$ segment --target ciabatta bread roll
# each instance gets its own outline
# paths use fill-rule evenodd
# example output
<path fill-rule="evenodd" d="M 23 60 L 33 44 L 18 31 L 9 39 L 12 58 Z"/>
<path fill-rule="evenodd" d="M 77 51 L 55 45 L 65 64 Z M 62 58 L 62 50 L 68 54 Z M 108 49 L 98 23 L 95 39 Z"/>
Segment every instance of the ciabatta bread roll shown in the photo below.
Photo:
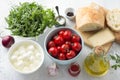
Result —
<path fill-rule="evenodd" d="M 120 32 L 120 10 L 118 9 L 114 9 L 110 11 L 109 10 L 106 16 L 107 24 L 111 29 L 117 32 Z"/>
<path fill-rule="evenodd" d="M 92 31 L 102 29 L 104 28 L 105 16 L 105 12 L 103 8 L 103 7 L 100 6 L 94 3 L 90 4 L 92 5 L 86 7 L 80 8 L 78 10 L 76 14 L 76 23 L 77 29 L 80 29 L 82 31 Z"/>

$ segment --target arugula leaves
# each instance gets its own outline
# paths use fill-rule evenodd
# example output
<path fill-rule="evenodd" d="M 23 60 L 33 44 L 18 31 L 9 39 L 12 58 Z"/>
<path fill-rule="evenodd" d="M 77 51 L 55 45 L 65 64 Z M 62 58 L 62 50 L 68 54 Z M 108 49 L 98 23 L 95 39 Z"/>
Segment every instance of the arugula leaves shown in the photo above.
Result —
<path fill-rule="evenodd" d="M 8 23 L 9 26 L 8 29 L 11 30 L 12 34 L 14 35 L 26 37 L 34 37 L 38 36 L 38 35 L 43 33 L 46 28 L 47 27 L 51 28 L 53 25 L 57 24 L 56 20 L 55 19 L 55 15 L 53 11 L 54 10 L 48 9 L 43 8 L 43 6 L 35 3 L 35 2 L 32 3 L 26 2 L 22 3 L 20 3 L 20 6 L 16 6 L 12 8 L 8 17 L 6 18 L 5 18 L 7 23 Z"/>

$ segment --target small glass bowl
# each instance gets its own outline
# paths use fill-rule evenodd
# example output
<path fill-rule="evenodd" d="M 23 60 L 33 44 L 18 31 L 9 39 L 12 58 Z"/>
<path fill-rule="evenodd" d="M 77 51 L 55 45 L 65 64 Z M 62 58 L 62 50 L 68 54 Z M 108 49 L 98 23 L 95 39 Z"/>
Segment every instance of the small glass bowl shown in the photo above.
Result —
<path fill-rule="evenodd" d="M 75 18 L 75 10 L 72 8 L 66 8 L 65 12 L 66 16 L 69 20 L 74 20 Z"/>

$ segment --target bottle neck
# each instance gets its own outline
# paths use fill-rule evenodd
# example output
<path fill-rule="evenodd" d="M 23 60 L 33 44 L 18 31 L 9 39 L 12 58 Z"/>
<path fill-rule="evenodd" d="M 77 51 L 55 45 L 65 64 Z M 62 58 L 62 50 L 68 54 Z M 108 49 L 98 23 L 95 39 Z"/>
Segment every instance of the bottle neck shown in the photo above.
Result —
<path fill-rule="evenodd" d="M 93 49 L 93 50 L 95 57 L 104 57 L 105 55 L 105 53 L 103 47 L 99 46 L 98 46 Z"/>

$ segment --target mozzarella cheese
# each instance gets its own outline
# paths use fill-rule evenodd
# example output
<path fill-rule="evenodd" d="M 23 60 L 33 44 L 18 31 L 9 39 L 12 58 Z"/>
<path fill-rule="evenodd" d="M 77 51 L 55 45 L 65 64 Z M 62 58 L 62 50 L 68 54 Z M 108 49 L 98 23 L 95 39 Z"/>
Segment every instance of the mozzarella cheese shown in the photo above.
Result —
<path fill-rule="evenodd" d="M 14 67 L 19 70 L 23 72 L 28 72 L 35 69 L 37 66 L 38 68 L 39 63 L 41 59 L 41 52 L 42 51 L 38 50 L 39 49 L 35 47 L 37 46 L 30 44 L 26 44 L 22 45 L 17 48 L 16 47 L 16 51 L 15 49 L 10 56 L 10 60 Z"/>

